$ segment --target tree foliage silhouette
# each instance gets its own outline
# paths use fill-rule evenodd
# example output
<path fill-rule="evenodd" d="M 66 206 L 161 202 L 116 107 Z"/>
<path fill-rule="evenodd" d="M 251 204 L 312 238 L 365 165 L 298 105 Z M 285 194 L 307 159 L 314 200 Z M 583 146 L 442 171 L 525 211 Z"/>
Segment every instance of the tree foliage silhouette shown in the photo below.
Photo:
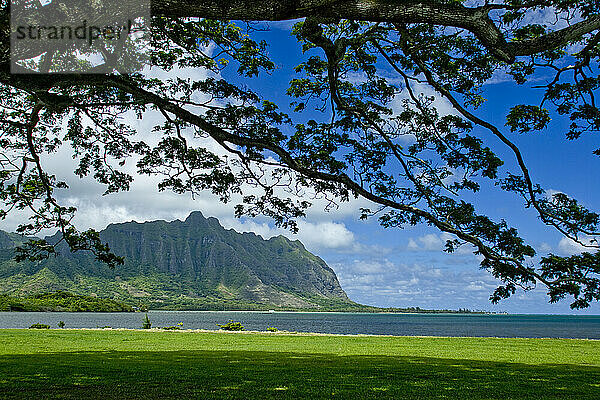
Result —
<path fill-rule="evenodd" d="M 455 237 L 445 245 L 448 253 L 468 242 L 482 258 L 481 266 L 503 282 L 490 297 L 494 303 L 515 293 L 518 287 L 529 289 L 538 284 L 546 286 L 551 303 L 572 296 L 571 308 L 582 308 L 600 299 L 599 215 L 564 193 L 550 194 L 536 182 L 512 136 L 546 130 L 552 115 L 570 121 L 566 138 L 575 139 L 600 129 L 600 114 L 595 98 L 600 82 L 598 63 L 600 56 L 600 4 L 594 0 L 499 0 L 494 2 L 445 0 L 282 0 L 152 1 L 152 39 L 148 54 L 153 66 L 167 70 L 184 67 L 208 70 L 208 79 L 152 79 L 143 74 L 10 74 L 8 6 L 4 0 L 0 96 L 0 142 L 2 146 L 0 180 L 1 218 L 16 210 L 29 210 L 32 218 L 17 230 L 28 236 L 47 228 L 57 228 L 72 250 L 91 250 L 111 267 L 123 261 L 112 253 L 94 230 L 79 231 L 70 223 L 77 209 L 60 204 L 56 194 L 68 188 L 61 178 L 47 173 L 41 160 L 67 144 L 78 161 L 77 176 L 92 176 L 111 193 L 128 189 L 134 177 L 123 168 L 127 161 L 136 163 L 138 173 L 163 176 L 158 189 L 184 193 L 213 192 L 224 202 L 237 200 L 236 215 L 272 217 L 276 224 L 293 230 L 314 197 L 326 198 L 332 205 L 360 197 L 373 205 L 362 209 L 362 218 L 376 217 L 385 228 L 426 223 Z M 494 221 L 466 199 L 483 187 L 514 193 L 522 199 L 524 207 L 534 209 L 542 223 L 588 249 L 583 254 L 567 257 L 550 254 L 541 257 L 507 220 Z M 255 38 L 264 25 L 241 21 L 279 21 L 299 18 L 292 31 L 304 55 L 286 92 L 292 103 L 291 111 L 242 85 L 245 78 L 260 78 L 276 67 L 265 42 Z M 537 102 L 521 104 L 517 95 L 503 126 L 492 124 L 477 113 L 484 100 L 483 85 L 504 70 L 527 92 L 531 79 L 541 73 L 553 76 L 548 82 L 536 81 Z M 157 145 L 148 145 L 122 117 L 126 114 L 140 117 L 151 109 L 165 117 L 155 129 L 162 137 Z M 40 259 L 53 252 L 57 244 L 35 239 L 19 249 L 18 259 Z M 223 157 L 206 147 L 191 145 L 192 136 L 216 142 L 229 157 Z M 453 114 L 443 114 L 436 108 L 435 97 L 453 106 Z M 45 60 L 49 73 L 57 65 L 49 55 Z M 424 85 L 436 96 L 421 95 Z M 600 149 L 589 150 L 600 156 Z"/>

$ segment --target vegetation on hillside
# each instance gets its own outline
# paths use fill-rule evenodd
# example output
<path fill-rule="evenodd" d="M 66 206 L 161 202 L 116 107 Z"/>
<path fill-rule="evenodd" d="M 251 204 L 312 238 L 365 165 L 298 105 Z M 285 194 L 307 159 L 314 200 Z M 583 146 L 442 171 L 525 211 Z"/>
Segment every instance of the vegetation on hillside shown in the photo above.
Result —
<path fill-rule="evenodd" d="M 110 299 L 99 298 L 91 296 L 76 295 L 66 292 L 57 292 L 53 293 L 44 293 L 23 297 L 15 297 L 4 294 L 0 296 L 0 311 L 54 311 L 77 312 L 129 312 L 133 311 L 132 307 L 123 303 Z"/>
<path fill-rule="evenodd" d="M 20 236 L 0 231 L 0 293 L 22 296 L 59 290 L 84 295 L 92 294 L 125 302 L 133 306 L 143 305 L 153 309 L 186 310 L 266 310 L 271 309 L 342 310 L 348 307 L 353 310 L 360 310 L 361 306 L 349 300 L 340 286 L 334 271 L 321 259 L 307 251 L 299 241 L 291 241 L 281 236 L 266 240 L 254 234 L 237 232 L 224 229 L 215 218 L 204 218 L 200 212 L 192 212 L 185 221 L 154 221 L 141 224 L 134 222 L 110 225 L 100 233 L 103 240 L 124 258 L 124 264 L 112 269 L 94 259 L 93 254 L 73 253 L 62 243 L 58 248 L 58 256 L 36 262 L 15 262 L 15 248 Z"/>

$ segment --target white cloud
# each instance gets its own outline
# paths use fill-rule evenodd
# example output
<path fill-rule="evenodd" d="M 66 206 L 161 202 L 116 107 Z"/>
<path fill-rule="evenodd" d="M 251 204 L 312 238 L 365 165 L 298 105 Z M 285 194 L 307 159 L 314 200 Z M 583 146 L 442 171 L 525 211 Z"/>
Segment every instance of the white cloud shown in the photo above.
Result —
<path fill-rule="evenodd" d="M 548 252 L 552 250 L 552 246 L 545 242 L 543 242 L 539 245 L 538 249 L 539 251 L 544 252 Z"/>
<path fill-rule="evenodd" d="M 407 249 L 412 251 L 416 251 L 420 250 L 420 248 L 416 241 L 412 238 L 410 238 L 407 247 Z"/>
<path fill-rule="evenodd" d="M 380 306 L 399 307 L 417 306 L 431 308 L 489 308 L 488 297 L 498 283 L 491 275 L 476 268 L 468 269 L 463 266 L 450 268 L 417 263 L 406 263 L 386 258 L 366 257 L 360 258 L 355 258 L 342 262 L 331 263 L 332 267 L 336 272 L 343 288 L 353 300 L 369 304 L 375 304 Z"/>
<path fill-rule="evenodd" d="M 60 202 L 79 208 L 73 223 L 80 229 L 102 229 L 111 223 L 135 220 L 139 222 L 158 219 L 172 220 L 185 218 L 191 211 L 200 210 L 207 216 L 214 216 L 221 220 L 233 220 L 234 205 L 240 202 L 241 198 L 234 196 L 231 202 L 224 204 L 207 190 L 192 197 L 188 194 L 180 195 L 169 191 L 159 192 L 157 187 L 161 180 L 159 176 L 137 175 L 136 159 L 129 159 L 121 170 L 132 175 L 134 180 L 129 191 L 102 196 L 105 188 L 90 177 L 80 178 L 72 173 L 78 162 L 72 158 L 73 150 L 66 144 L 56 153 L 44 157 L 43 164 L 46 170 L 69 184 L 69 190 L 57 190 L 56 195 Z M 313 249 L 345 249 L 349 251 L 354 246 L 361 247 L 354 241 L 354 234 L 342 223 L 333 220 L 349 217 L 357 219 L 360 207 L 369 207 L 371 203 L 363 199 L 355 199 L 334 205 L 324 198 L 316 198 L 310 190 L 307 191 L 294 199 L 310 201 L 313 205 L 307 212 L 307 221 L 300 221 L 300 233 L 296 236 Z M 123 115 L 123 122 L 130 124 L 137 132 L 134 140 L 142 140 L 151 145 L 155 145 L 162 137 L 160 133 L 152 132 L 153 127 L 162 123 L 164 119 L 159 111 L 146 111 L 140 120 L 132 113 Z M 167 71 L 157 68 L 145 70 L 146 76 L 163 80 L 179 77 L 202 80 L 213 74 L 202 69 L 184 68 L 177 68 Z M 228 224 L 246 231 L 250 230 L 268 237 L 280 234 L 295 238 L 289 231 L 272 229 L 272 225 L 257 222 L 253 223 L 236 221 Z M 195 137 L 191 130 L 185 133 L 189 145 L 203 147 L 222 157 L 229 154 L 211 138 Z M 13 212 L 2 223 L 1 229 L 12 231 L 20 224 L 25 222 L 28 216 L 24 213 Z M 246 187 L 243 194 L 258 193 L 256 188 Z M 281 190 L 277 194 L 294 198 L 295 197 Z M 45 231 L 41 235 L 52 234 L 55 232 Z M 200 102 L 208 99 L 194 99 Z M 203 112 L 196 108 L 193 112 Z"/>
<path fill-rule="evenodd" d="M 431 234 L 427 234 L 423 236 L 418 238 L 422 246 L 420 247 L 424 250 L 440 250 L 442 249 L 445 242 L 437 235 Z"/>
<path fill-rule="evenodd" d="M 441 234 L 435 234 L 431 233 L 415 238 L 409 238 L 406 249 L 410 251 L 433 252 L 440 252 L 444 250 L 447 241 L 457 239 L 454 235 L 443 231 Z M 472 246 L 468 244 L 464 244 L 457 249 L 455 253 L 460 254 L 471 254 L 473 250 Z"/>
<path fill-rule="evenodd" d="M 292 240 L 300 240 L 310 252 L 319 252 L 325 250 L 349 250 L 359 245 L 356 243 L 354 233 L 347 228 L 344 223 L 336 222 L 311 222 L 304 220 L 298 221 L 299 232 L 295 235 L 289 231 L 279 228 L 274 227 L 270 224 L 266 222 L 259 223 L 253 220 L 246 219 L 242 220 L 233 218 L 225 218 L 220 222 L 223 226 L 229 229 L 231 228 L 239 232 L 253 232 L 260 235 L 265 239 L 280 235 L 283 235 Z"/>
<path fill-rule="evenodd" d="M 513 81 L 513 78 L 507 73 L 507 69 L 505 69 L 499 68 L 501 69 L 496 69 L 493 73 L 491 78 L 486 81 L 485 81 L 484 85 L 492 85 L 504 83 Z"/>
<path fill-rule="evenodd" d="M 594 252 L 599 250 L 599 239 L 591 236 L 582 236 L 580 239 L 581 242 L 594 247 L 587 247 L 580 244 L 564 236 L 558 243 L 558 251 L 564 255 L 573 255 L 578 254 L 584 252 Z"/>

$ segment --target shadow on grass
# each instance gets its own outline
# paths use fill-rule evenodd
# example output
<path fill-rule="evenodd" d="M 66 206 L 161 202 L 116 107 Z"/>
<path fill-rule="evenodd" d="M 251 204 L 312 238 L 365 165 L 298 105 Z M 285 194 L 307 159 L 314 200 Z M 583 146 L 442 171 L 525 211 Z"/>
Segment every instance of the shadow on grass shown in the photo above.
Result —
<path fill-rule="evenodd" d="M 600 399 L 600 368 L 571 365 L 533 365 L 416 357 L 338 356 L 319 354 L 237 351 L 212 351 L 112 352 L 56 353 L 0 357 L 0 399 L 85 398 L 91 399 L 238 398 L 242 399 L 263 398 L 350 398 L 354 399 L 377 398 L 416 399 L 448 398 L 457 399 Z"/>

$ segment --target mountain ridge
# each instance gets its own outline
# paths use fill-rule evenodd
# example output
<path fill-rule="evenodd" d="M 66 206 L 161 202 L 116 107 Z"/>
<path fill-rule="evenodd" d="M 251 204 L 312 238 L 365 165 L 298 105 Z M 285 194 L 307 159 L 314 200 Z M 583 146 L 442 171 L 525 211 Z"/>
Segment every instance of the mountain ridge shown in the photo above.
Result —
<path fill-rule="evenodd" d="M 84 252 L 73 253 L 62 243 L 57 245 L 57 256 L 37 263 L 28 262 L 17 264 L 9 256 L 22 237 L 0 230 L 0 293 L 24 295 L 51 290 L 63 290 L 78 294 L 103 296 L 135 305 L 139 303 L 152 308 L 165 309 L 292 309 L 315 310 L 358 309 L 365 307 L 351 301 L 341 287 L 334 271 L 319 257 L 309 252 L 299 240 L 292 241 L 281 235 L 267 239 L 254 233 L 240 233 L 232 229 L 225 229 L 215 217 L 203 217 L 202 212 L 194 211 L 184 220 L 165 221 L 161 220 L 140 222 L 134 221 L 109 224 L 100 234 L 101 239 L 109 244 L 113 253 L 125 257 L 125 264 L 112 270 L 95 260 L 91 254 Z M 46 239 L 56 243 L 58 236 L 52 235 Z"/>

